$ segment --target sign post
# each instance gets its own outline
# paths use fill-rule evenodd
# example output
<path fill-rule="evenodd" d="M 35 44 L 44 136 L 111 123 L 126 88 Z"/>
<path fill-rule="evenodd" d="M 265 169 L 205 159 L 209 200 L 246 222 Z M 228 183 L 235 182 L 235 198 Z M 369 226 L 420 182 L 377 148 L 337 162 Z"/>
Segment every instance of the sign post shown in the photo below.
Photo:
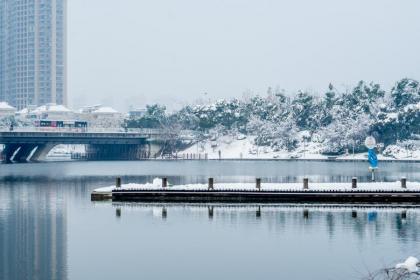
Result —
<path fill-rule="evenodd" d="M 370 164 L 370 166 L 369 168 L 372 174 L 371 179 L 373 181 L 375 181 L 375 171 L 378 167 L 378 160 L 374 149 L 376 146 L 376 141 L 374 137 L 370 136 L 365 139 L 365 145 L 368 149 L 368 160 Z"/>

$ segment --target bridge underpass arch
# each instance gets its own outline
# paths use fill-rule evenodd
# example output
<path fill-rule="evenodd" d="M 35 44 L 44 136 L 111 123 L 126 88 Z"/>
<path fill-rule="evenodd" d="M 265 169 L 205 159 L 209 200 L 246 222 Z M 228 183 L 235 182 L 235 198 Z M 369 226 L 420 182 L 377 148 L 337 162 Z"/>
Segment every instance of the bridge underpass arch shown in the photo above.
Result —
<path fill-rule="evenodd" d="M 133 160 L 146 159 L 150 158 L 150 152 L 149 145 L 146 143 L 142 144 L 95 144 L 87 145 L 86 150 L 87 158 L 95 160 Z"/>
<path fill-rule="evenodd" d="M 57 145 L 55 144 L 15 144 L 6 144 L 2 153 L 3 155 L 3 161 L 6 163 L 20 162 L 39 161 L 44 160 L 49 152 Z"/>
<path fill-rule="evenodd" d="M 160 155 L 165 144 L 169 136 L 158 131 L 148 130 L 144 130 L 146 131 L 133 133 L 121 132 L 104 133 L 94 132 L 71 132 L 49 131 L 14 131 L 0 132 L 0 144 L 4 144 L 3 157 L 4 161 L 8 163 L 15 162 L 38 161 L 44 160 L 47 155 L 55 146 L 60 144 L 71 145 L 86 145 L 88 159 L 97 160 L 133 160 L 154 158 Z"/>

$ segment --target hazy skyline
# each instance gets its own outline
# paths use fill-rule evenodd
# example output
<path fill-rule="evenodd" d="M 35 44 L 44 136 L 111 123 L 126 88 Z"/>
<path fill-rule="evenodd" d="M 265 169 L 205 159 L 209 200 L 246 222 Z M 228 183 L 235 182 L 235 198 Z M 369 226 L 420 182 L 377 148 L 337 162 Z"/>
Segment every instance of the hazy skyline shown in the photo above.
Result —
<path fill-rule="evenodd" d="M 160 102 L 174 108 L 202 97 L 206 91 L 208 98 L 215 98 L 240 96 L 246 91 L 264 94 L 269 86 L 282 88 L 290 92 L 302 89 L 314 92 L 323 92 L 331 81 L 336 86 L 353 85 L 361 79 L 380 83 L 385 88 L 391 87 L 395 81 L 404 77 L 420 78 L 420 38 L 419 0 L 397 1 L 393 0 L 349 1 L 319 0 L 278 1 L 224 0 L 205 1 L 193 0 L 164 1 L 112 0 L 68 0 L 68 66 L 69 102 L 74 107 L 96 103 L 112 106 L 120 110 L 130 107 L 142 107 L 147 103 Z"/>

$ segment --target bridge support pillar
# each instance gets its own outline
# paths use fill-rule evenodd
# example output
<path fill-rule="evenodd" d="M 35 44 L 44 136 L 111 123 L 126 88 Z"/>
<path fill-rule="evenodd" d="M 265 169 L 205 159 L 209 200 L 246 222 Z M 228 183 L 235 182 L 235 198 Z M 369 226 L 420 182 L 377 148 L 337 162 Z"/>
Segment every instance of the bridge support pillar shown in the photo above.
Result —
<path fill-rule="evenodd" d="M 7 144 L 4 146 L 4 150 L 2 151 L 3 157 L 3 162 L 8 163 L 12 163 L 13 157 L 13 156 L 18 149 L 19 149 L 20 145 L 18 144 Z"/>
<path fill-rule="evenodd" d="M 41 144 L 37 145 L 36 149 L 32 156 L 29 160 L 32 161 L 40 161 L 45 160 L 46 157 L 49 152 L 53 149 L 56 144 Z"/>
<path fill-rule="evenodd" d="M 13 159 L 13 161 L 18 162 L 25 162 L 29 161 L 29 157 L 31 154 L 31 152 L 38 146 L 35 144 L 21 144 L 20 147 L 19 151 L 16 153 Z"/>
<path fill-rule="evenodd" d="M 163 148 L 162 143 L 156 142 L 150 142 L 152 143 L 148 143 L 148 157 L 151 158 L 155 158 L 161 155 L 162 149 Z"/>

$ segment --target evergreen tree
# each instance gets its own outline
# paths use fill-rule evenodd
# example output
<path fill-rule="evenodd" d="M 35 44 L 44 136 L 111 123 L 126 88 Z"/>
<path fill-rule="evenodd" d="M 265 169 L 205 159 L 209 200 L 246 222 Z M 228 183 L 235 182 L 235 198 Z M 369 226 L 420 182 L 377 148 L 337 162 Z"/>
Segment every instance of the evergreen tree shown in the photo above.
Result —
<path fill-rule="evenodd" d="M 305 92 L 300 91 L 294 100 L 292 101 L 293 117 L 298 127 L 304 129 L 309 129 L 314 128 L 314 114 L 315 110 L 314 97 Z"/>
<path fill-rule="evenodd" d="M 411 79 L 406 78 L 397 82 L 395 86 L 391 89 L 391 94 L 395 108 L 400 108 L 407 105 L 416 103 L 420 102 L 420 89 L 419 82 Z"/>

